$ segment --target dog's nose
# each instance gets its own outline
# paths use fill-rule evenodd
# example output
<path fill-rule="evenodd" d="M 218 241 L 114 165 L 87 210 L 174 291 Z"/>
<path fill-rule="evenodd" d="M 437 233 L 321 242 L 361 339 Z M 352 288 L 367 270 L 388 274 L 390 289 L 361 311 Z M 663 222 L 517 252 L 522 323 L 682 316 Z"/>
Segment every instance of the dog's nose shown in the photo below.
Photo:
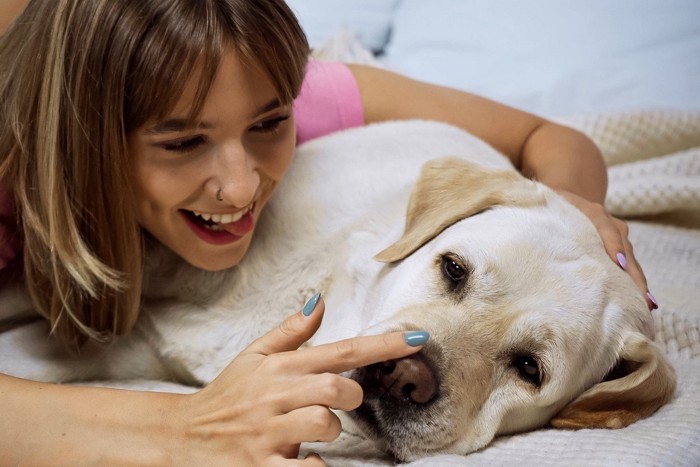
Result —
<path fill-rule="evenodd" d="M 439 384 L 434 372 L 420 354 L 415 354 L 410 356 L 396 360 L 389 361 L 382 364 L 379 374 L 379 381 L 385 393 L 397 401 L 402 402 L 410 402 L 418 404 L 427 404 L 438 394 Z"/>

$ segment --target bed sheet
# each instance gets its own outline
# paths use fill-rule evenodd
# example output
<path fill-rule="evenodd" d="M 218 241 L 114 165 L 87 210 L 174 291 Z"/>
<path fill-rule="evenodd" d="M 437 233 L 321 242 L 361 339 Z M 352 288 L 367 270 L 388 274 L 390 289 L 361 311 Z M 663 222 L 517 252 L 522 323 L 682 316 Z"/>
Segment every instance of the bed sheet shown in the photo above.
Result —
<path fill-rule="evenodd" d="M 291 0 L 290 5 L 297 11 L 314 47 L 321 46 L 340 31 L 355 35 L 361 44 L 374 52 L 382 63 L 390 68 L 418 79 L 471 91 L 550 118 L 555 117 L 655 107 L 700 109 L 700 3 L 695 0 L 539 0 L 500 0 L 488 2 L 471 0 L 378 0 L 370 9 L 355 0 L 335 0 L 331 1 Z"/>

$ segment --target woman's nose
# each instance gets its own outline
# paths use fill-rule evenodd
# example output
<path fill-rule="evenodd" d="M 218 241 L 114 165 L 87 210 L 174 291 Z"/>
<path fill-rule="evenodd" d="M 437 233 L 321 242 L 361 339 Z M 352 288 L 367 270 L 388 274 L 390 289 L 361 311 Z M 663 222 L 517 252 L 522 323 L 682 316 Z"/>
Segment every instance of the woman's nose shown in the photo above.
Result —
<path fill-rule="evenodd" d="M 246 151 L 242 144 L 229 144 L 215 158 L 216 162 L 213 166 L 213 172 L 210 185 L 207 192 L 211 193 L 218 203 L 239 208 L 249 205 L 254 199 L 260 183 L 260 177 L 254 157 Z"/>

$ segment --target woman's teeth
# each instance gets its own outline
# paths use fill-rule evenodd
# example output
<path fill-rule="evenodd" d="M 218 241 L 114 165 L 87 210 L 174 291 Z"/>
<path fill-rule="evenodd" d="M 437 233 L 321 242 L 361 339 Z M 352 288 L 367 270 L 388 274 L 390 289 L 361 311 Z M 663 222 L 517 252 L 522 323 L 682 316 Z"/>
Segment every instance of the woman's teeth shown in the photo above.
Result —
<path fill-rule="evenodd" d="M 192 211 L 194 215 L 206 221 L 210 221 L 216 224 L 228 224 L 236 222 L 242 218 L 246 214 L 251 210 L 252 206 L 250 206 L 244 210 L 231 214 L 214 214 L 204 213 Z"/>

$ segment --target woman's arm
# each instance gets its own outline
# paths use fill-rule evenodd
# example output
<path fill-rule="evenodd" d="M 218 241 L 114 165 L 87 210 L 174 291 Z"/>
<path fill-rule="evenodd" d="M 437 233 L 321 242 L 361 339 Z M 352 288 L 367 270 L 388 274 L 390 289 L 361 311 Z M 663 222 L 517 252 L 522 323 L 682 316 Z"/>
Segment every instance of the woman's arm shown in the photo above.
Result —
<path fill-rule="evenodd" d="M 466 92 L 418 81 L 378 68 L 359 65 L 350 65 L 360 90 L 366 123 L 398 119 L 427 119 L 445 122 L 462 128 L 482 139 L 507 156 L 523 175 L 537 180 L 556 190 L 587 215 L 596 227 L 612 260 L 628 271 L 635 282 L 645 295 L 650 308 L 658 307 L 647 289 L 646 279 L 635 259 L 625 223 L 610 216 L 603 206 L 607 189 L 607 170 L 600 151 L 592 141 L 580 132 L 533 115 Z"/>
<path fill-rule="evenodd" d="M 441 121 L 461 127 L 485 141 L 508 157 L 525 176 L 536 179 L 556 189 L 564 189 L 598 203 L 603 203 L 607 187 L 607 175 L 606 168 L 598 148 L 584 135 L 574 130 L 550 122 L 542 118 L 466 92 L 418 81 L 384 70 L 368 66 L 350 65 L 351 69 L 356 78 L 361 93 L 366 123 L 397 119 L 408 119 L 417 118 Z"/>
<path fill-rule="evenodd" d="M 182 395 L 116 390 L 112 389 L 39 383 L 0 374 L 0 411 L 2 418 L 0 425 L 0 456 L 7 465 L 109 465 L 117 464 L 168 465 L 167 453 L 174 450 L 178 431 L 184 431 L 180 420 L 176 419 L 175 402 Z"/>

